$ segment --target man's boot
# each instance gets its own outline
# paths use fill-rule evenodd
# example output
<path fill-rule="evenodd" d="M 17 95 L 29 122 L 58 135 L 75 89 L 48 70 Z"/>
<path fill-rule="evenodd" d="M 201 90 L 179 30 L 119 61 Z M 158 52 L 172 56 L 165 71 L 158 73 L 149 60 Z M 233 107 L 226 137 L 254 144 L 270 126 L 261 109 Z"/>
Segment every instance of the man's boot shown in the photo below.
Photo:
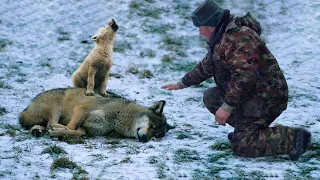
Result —
<path fill-rule="evenodd" d="M 294 161 L 299 159 L 302 154 L 306 152 L 307 149 L 309 144 L 310 144 L 311 137 L 311 133 L 304 129 L 299 129 L 297 133 L 296 140 L 293 150 L 291 151 L 289 155 L 290 159 Z"/>

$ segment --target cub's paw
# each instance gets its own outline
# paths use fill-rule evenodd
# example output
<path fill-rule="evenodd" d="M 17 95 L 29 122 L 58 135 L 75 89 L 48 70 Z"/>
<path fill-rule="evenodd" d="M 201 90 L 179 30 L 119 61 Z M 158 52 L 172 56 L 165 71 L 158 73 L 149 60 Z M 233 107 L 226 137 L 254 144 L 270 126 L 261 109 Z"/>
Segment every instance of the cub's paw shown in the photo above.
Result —
<path fill-rule="evenodd" d="M 101 96 L 105 97 L 109 97 L 109 94 L 107 93 L 100 93 Z"/>
<path fill-rule="evenodd" d="M 30 130 L 32 135 L 36 137 L 40 137 L 45 134 L 45 127 L 38 125 L 33 126 Z"/>
<path fill-rule="evenodd" d="M 94 96 L 94 94 L 95 94 L 93 90 L 87 90 L 85 94 L 87 95 L 85 96 Z"/>

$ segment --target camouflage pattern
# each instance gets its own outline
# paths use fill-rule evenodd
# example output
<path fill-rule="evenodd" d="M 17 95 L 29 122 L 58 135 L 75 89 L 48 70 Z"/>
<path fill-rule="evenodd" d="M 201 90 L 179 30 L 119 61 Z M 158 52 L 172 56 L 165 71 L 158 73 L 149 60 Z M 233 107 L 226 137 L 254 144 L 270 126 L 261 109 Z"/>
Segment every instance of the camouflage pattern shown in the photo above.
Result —
<path fill-rule="evenodd" d="M 227 122 L 229 124 L 235 128 L 236 135 L 232 141 L 232 148 L 237 156 L 253 157 L 265 155 L 271 155 L 287 153 L 292 149 L 291 144 L 294 144 L 295 129 L 284 127 L 279 127 L 269 128 L 269 125 L 287 108 L 288 96 L 288 87 L 284 76 L 275 58 L 266 46 L 265 42 L 260 38 L 261 30 L 260 25 L 249 13 L 242 17 L 233 17 L 232 21 L 228 24 L 220 42 L 214 48 L 212 59 L 208 59 L 208 54 L 194 69 L 186 74 L 181 80 L 183 84 L 187 86 L 196 85 L 209 78 L 214 77 L 217 86 L 216 90 L 208 89 L 204 95 L 204 102 L 211 113 L 215 113 L 217 109 L 221 106 L 223 102 L 235 108 Z"/>
<path fill-rule="evenodd" d="M 295 143 L 297 131 L 299 129 L 282 126 L 278 126 L 270 128 L 267 126 L 276 118 L 271 118 L 267 116 L 259 118 L 249 118 L 244 116 L 242 111 L 236 108 L 231 114 L 227 121 L 228 124 L 234 127 L 237 125 L 238 129 L 236 130 L 231 142 L 233 151 L 236 155 L 244 157 L 274 156 L 281 154 L 289 154 L 293 149 Z M 220 108 L 223 103 L 223 95 L 217 87 L 207 89 L 204 93 L 203 101 L 205 105 L 210 112 L 214 114 Z M 248 124 L 241 123 L 241 122 L 245 121 L 253 121 Z M 238 124 L 240 123 L 240 127 Z"/>

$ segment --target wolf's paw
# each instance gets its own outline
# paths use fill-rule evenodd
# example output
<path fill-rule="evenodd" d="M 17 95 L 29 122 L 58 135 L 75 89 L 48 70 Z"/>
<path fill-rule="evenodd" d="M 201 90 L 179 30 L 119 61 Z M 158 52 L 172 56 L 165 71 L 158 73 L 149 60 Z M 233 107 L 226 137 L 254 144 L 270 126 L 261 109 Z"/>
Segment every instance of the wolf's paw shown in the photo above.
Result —
<path fill-rule="evenodd" d="M 95 94 L 93 90 L 87 90 L 85 94 L 87 95 L 85 96 L 94 96 L 94 94 Z"/>
<path fill-rule="evenodd" d="M 33 126 L 30 130 L 32 135 L 36 137 L 41 137 L 45 132 L 45 127 L 38 125 Z"/>
<path fill-rule="evenodd" d="M 109 97 L 109 94 L 107 93 L 100 93 L 101 96 L 105 97 Z"/>
<path fill-rule="evenodd" d="M 66 128 L 51 128 L 47 131 L 49 132 L 49 136 L 52 137 L 59 137 L 65 135 L 62 133 L 65 129 L 66 131 Z"/>

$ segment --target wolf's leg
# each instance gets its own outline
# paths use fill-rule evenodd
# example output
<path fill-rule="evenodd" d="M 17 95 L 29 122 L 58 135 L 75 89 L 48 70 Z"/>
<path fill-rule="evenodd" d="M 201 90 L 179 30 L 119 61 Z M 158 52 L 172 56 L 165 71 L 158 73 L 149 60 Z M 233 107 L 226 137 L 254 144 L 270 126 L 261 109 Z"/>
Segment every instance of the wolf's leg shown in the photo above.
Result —
<path fill-rule="evenodd" d="M 108 97 L 109 95 L 106 91 L 107 84 L 108 78 L 109 80 L 109 75 L 110 71 L 108 70 L 105 77 L 103 81 L 99 86 L 99 94 L 105 97 Z"/>
<path fill-rule="evenodd" d="M 62 109 L 55 109 L 50 112 L 52 113 L 50 118 L 49 116 L 47 127 L 49 130 L 50 126 L 51 128 L 53 124 L 58 124 L 60 117 L 61 117 Z"/>
<path fill-rule="evenodd" d="M 74 88 L 75 87 L 82 88 L 86 88 L 86 83 L 79 74 L 75 72 L 73 75 L 72 80 Z"/>
<path fill-rule="evenodd" d="M 43 135 L 45 132 L 46 128 L 42 126 L 38 125 L 34 125 L 30 130 L 31 134 L 35 136 L 35 137 L 39 137 Z"/>
<path fill-rule="evenodd" d="M 53 128 L 49 130 L 50 137 L 51 136 L 55 137 L 68 136 L 72 136 L 79 137 L 84 135 L 87 133 L 83 130 L 85 129 L 80 128 L 77 130 L 73 130 L 66 128 Z"/>
<path fill-rule="evenodd" d="M 94 78 L 97 71 L 95 67 L 89 65 L 88 75 L 87 84 L 87 88 L 86 95 L 88 96 L 92 96 L 94 95 L 94 91 L 93 91 L 95 84 Z"/>
<path fill-rule="evenodd" d="M 79 126 L 85 119 L 87 115 L 87 109 L 85 105 L 80 105 L 76 106 L 73 110 L 73 115 L 70 122 L 67 124 L 67 128 L 71 129 L 73 130 L 78 128 Z"/>

